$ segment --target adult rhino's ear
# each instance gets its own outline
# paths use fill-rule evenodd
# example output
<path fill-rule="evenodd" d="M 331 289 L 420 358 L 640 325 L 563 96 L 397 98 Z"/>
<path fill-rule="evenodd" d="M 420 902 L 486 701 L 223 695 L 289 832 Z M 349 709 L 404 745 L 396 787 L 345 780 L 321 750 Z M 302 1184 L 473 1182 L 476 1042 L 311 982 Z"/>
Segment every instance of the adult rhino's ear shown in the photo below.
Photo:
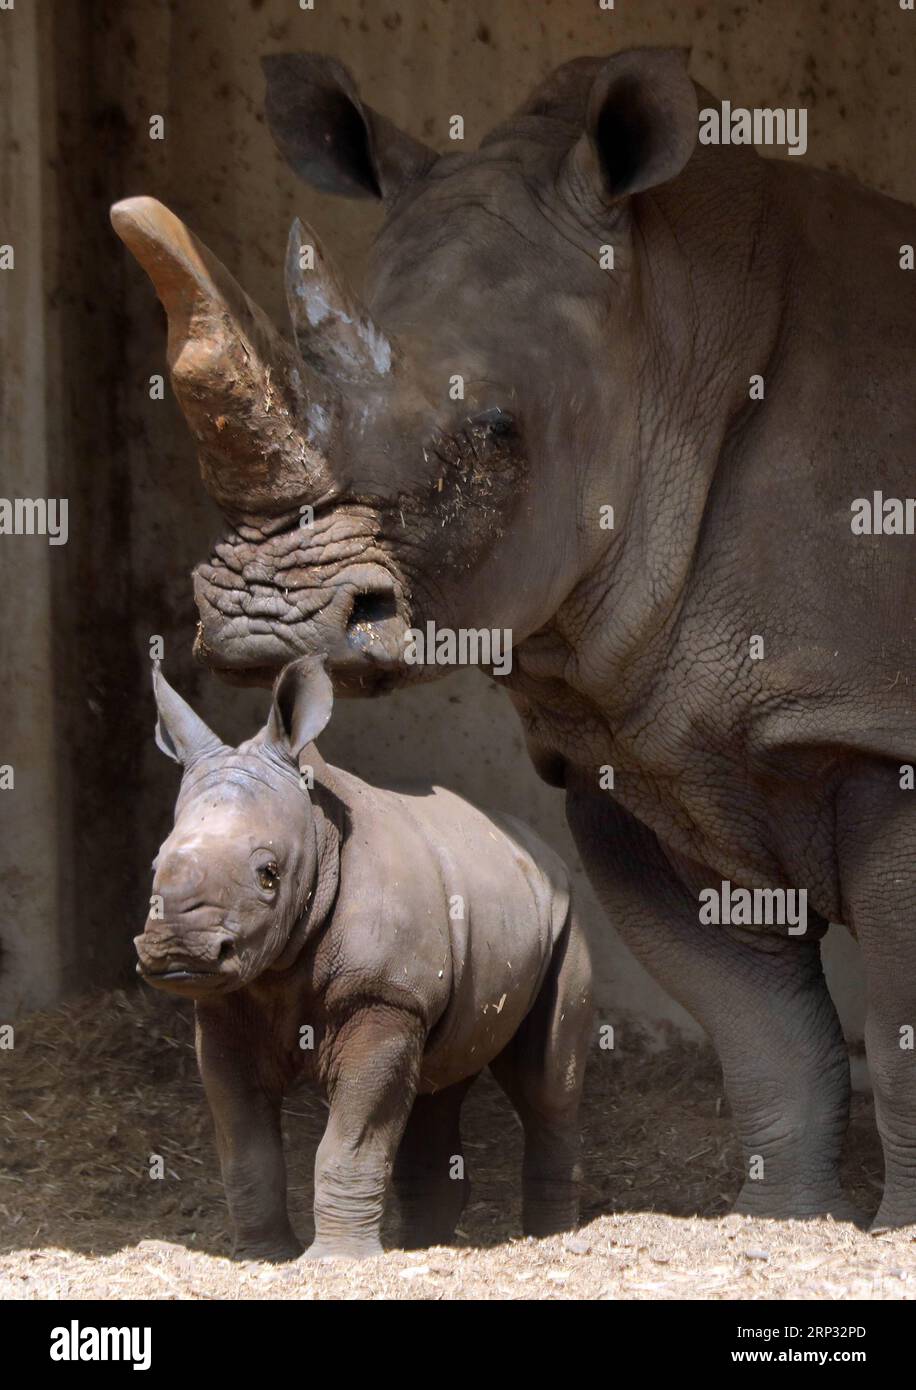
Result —
<path fill-rule="evenodd" d="M 153 665 L 153 687 L 158 714 L 155 731 L 155 741 L 160 750 L 176 762 L 185 766 L 210 753 L 219 751 L 225 746 L 166 680 L 157 661 Z"/>
<path fill-rule="evenodd" d="M 621 53 L 607 60 L 594 80 L 587 101 L 584 131 L 565 159 L 561 178 L 574 198 L 596 199 L 604 205 L 659 185 L 676 177 L 688 162 L 696 146 L 698 134 L 698 107 L 696 89 L 687 72 L 687 50 L 642 48 Z"/>
<path fill-rule="evenodd" d="M 405 133 L 361 101 L 351 74 L 343 64 L 328 56 L 309 53 L 271 54 L 262 59 L 267 85 L 265 109 L 271 133 L 284 158 L 301 178 L 319 190 L 347 196 L 392 199 L 406 184 L 426 170 L 436 157 L 434 152 Z"/>
<path fill-rule="evenodd" d="M 272 708 L 267 727 L 267 740 L 281 749 L 297 764 L 304 749 L 318 737 L 329 722 L 333 707 L 333 687 L 321 657 L 310 656 L 298 659 L 284 667 L 275 684 Z"/>

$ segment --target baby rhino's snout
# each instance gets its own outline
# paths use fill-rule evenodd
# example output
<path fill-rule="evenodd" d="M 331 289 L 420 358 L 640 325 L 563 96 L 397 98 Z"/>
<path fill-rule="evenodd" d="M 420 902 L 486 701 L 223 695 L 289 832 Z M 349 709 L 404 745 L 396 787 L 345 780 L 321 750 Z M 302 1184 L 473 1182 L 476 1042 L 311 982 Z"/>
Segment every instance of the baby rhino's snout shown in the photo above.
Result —
<path fill-rule="evenodd" d="M 191 850 L 177 850 L 164 857 L 156 872 L 150 911 L 143 933 L 134 939 L 139 960 L 138 971 L 149 983 L 184 993 L 197 993 L 226 983 L 235 975 L 238 964 L 233 934 L 224 926 L 226 913 L 215 894 L 207 891 L 210 875 L 200 857 Z"/>

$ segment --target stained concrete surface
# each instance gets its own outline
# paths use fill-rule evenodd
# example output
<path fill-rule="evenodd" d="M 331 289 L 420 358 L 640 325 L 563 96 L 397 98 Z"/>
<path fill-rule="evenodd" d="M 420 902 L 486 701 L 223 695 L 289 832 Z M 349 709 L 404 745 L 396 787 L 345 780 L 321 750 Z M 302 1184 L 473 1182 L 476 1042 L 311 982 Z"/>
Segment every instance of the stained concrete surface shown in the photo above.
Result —
<path fill-rule="evenodd" d="M 192 666 L 190 652 L 196 618 L 188 575 L 219 529 L 219 518 L 198 484 L 192 442 L 172 398 L 149 400 L 149 376 L 164 371 L 165 324 L 151 287 L 108 228 L 108 203 L 130 194 L 152 193 L 183 216 L 281 325 L 285 323 L 281 263 L 290 219 L 303 213 L 356 282 L 379 214 L 373 206 L 324 198 L 298 184 L 273 149 L 262 116 L 261 53 L 298 48 L 329 51 L 350 65 L 367 100 L 419 137 L 445 150 L 449 116 L 464 114 L 469 145 L 512 108 L 550 68 L 571 57 L 646 43 L 690 46 L 692 75 L 734 104 L 808 107 L 810 164 L 844 171 L 899 197 L 916 200 L 911 117 L 916 78 L 916 18 L 891 3 L 866 6 L 847 0 L 777 0 L 698 4 L 622 3 L 606 12 L 590 0 L 411 0 L 410 4 L 320 0 L 307 12 L 290 0 L 87 0 L 79 5 L 21 0 L 0 18 L 5 130 L 0 145 L 1 240 L 17 244 L 16 274 L 2 277 L 3 495 L 68 495 L 71 540 L 53 550 L 38 536 L 2 540 L 4 601 L 0 624 L 0 760 L 17 766 L 16 792 L 0 792 L 4 827 L 0 883 L 0 1015 L 45 1004 L 84 985 L 125 978 L 149 889 L 149 861 L 166 827 L 176 787 L 175 771 L 153 748 L 147 653 L 151 634 L 165 637 L 168 674 L 226 736 L 243 736 L 263 713 L 263 694 L 229 690 Z M 686 1025 L 686 1016 L 646 977 L 607 928 L 586 886 L 564 824 L 561 795 L 536 780 L 509 704 L 484 678 L 467 671 L 430 687 L 371 704 L 341 703 L 324 744 L 325 755 L 371 779 L 429 774 L 484 803 L 522 815 L 571 859 L 596 947 L 601 1001 Z M 837 931 L 827 949 L 831 982 L 850 1033 L 861 1032 L 861 991 L 854 945 Z M 150 116 L 165 117 L 165 140 L 149 139 Z"/>

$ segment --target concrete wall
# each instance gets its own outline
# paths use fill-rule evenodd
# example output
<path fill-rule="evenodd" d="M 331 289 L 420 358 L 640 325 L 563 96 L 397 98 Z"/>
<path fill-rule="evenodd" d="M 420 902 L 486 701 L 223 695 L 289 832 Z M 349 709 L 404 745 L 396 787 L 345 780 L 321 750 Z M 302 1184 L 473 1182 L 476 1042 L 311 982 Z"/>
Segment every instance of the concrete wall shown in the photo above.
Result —
<path fill-rule="evenodd" d="M 776 0 L 694 4 L 620 0 L 612 12 L 586 0 L 316 0 L 313 12 L 290 0 L 57 0 L 17 0 L 12 11 L 0 9 L 0 73 L 8 128 L 0 145 L 0 241 L 17 244 L 16 272 L 0 275 L 3 319 L 3 495 L 69 495 L 71 536 L 67 547 L 49 548 L 39 537 L 0 538 L 5 597 L 0 623 L 0 762 L 16 765 L 16 791 L 0 793 L 4 832 L 0 878 L 0 1015 L 55 999 L 64 990 L 125 977 L 132 967 L 131 938 L 143 920 L 150 860 L 167 825 L 175 788 L 174 768 L 153 750 L 147 655 L 150 634 L 166 637 L 168 673 L 227 738 L 245 735 L 263 715 L 264 695 L 227 690 L 190 665 L 195 616 L 188 575 L 220 524 L 197 479 L 192 445 L 173 401 L 150 401 L 149 376 L 164 369 L 164 321 L 150 286 L 107 228 L 107 204 L 130 193 L 153 193 L 186 219 L 279 323 L 284 323 L 281 258 L 291 216 L 303 212 L 356 281 L 379 214 L 370 206 L 327 199 L 299 185 L 277 157 L 263 123 L 259 55 L 288 48 L 323 49 L 348 62 L 368 100 L 428 143 L 446 148 L 448 116 L 461 112 L 472 145 L 557 62 L 641 43 L 691 45 L 693 76 L 735 104 L 809 107 L 809 159 L 916 202 L 910 114 L 916 73 L 916 19 L 891 0 Z M 632 962 L 597 912 L 564 827 L 560 794 L 539 783 L 527 762 L 514 715 L 496 687 L 475 673 L 460 673 L 433 687 L 371 703 L 341 703 L 323 747 L 327 756 L 371 779 L 430 773 L 477 800 L 525 816 L 576 865 L 585 915 L 593 924 L 603 1002 L 684 1023 L 685 1017 Z M 827 946 L 832 983 L 849 1029 L 861 1031 L 861 1002 L 854 947 L 842 933 Z M 166 140 L 149 140 L 150 116 L 165 117 Z"/>
<path fill-rule="evenodd" d="M 13 766 L 14 787 L 0 792 L 3 833 L 0 867 L 0 981 L 15 977 L 15 992 L 29 999 L 60 990 L 58 938 L 58 861 L 61 848 L 58 771 L 49 734 L 54 719 L 52 574 L 47 540 L 36 536 L 0 539 L 0 668 L 3 683 L 0 764 Z M 41 92 L 36 15 L 27 13 L 0 28 L 0 85 L 7 108 L 0 161 L 0 243 L 13 246 L 14 266 L 1 274 L 0 447 L 2 451 L 2 494 L 7 497 L 43 498 L 54 492 L 46 429 L 47 327 L 44 311 Z M 43 839 L 42 853 L 35 854 L 35 828 Z M 5 995 L 6 1009 L 17 997 Z M 19 233 L 28 228 L 27 243 Z"/>

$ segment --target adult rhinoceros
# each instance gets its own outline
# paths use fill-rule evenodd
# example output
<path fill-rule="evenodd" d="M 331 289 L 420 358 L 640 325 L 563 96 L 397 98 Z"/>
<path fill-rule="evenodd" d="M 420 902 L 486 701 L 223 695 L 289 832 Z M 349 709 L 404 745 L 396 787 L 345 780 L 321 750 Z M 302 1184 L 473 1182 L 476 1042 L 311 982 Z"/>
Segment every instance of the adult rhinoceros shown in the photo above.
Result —
<path fill-rule="evenodd" d="M 344 290 L 311 232 L 294 225 L 287 276 L 297 351 L 285 344 L 217 261 L 160 204 L 137 198 L 115 208 L 116 228 L 150 273 L 169 312 L 172 382 L 198 442 L 203 477 L 231 529 L 196 575 L 200 654 L 212 668 L 260 680 L 300 652 L 326 652 L 339 687 L 376 692 L 420 676 L 404 659 L 406 629 L 512 629 L 516 646 L 507 684 L 540 774 L 567 789 L 569 819 L 591 878 L 617 929 L 650 971 L 712 1034 L 748 1164 L 739 1209 L 784 1217 L 845 1210 L 837 1168 L 848 1108 L 847 1052 L 821 969 L 819 942 L 829 920 L 847 924 L 861 943 L 868 988 L 867 1044 L 887 1169 L 879 1226 L 916 1221 L 916 790 L 914 537 L 895 533 L 914 479 L 916 276 L 905 269 L 916 222 L 913 209 L 832 175 L 758 157 L 749 147 L 698 144 L 698 95 L 680 52 L 645 49 L 564 64 L 474 152 L 436 156 L 366 106 L 339 62 L 310 54 L 268 58 L 268 119 L 285 158 L 316 188 L 382 200 L 387 214 L 374 248 L 363 308 Z M 748 889 L 768 906 L 717 924 L 709 902 Z M 805 892 L 808 916 L 779 914 L 780 894 Z M 877 517 L 886 527 L 860 524 L 876 492 Z"/>

